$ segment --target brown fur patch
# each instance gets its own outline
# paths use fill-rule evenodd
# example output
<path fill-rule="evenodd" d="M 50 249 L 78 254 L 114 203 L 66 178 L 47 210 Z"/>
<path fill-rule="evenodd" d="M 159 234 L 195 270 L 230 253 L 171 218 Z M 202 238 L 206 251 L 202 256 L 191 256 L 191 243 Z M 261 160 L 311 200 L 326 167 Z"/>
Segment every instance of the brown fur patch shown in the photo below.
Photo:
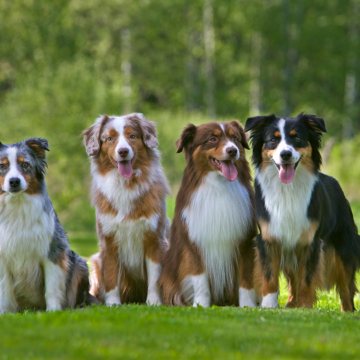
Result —
<path fill-rule="evenodd" d="M 270 241 L 275 241 L 275 240 L 269 233 L 269 224 L 267 221 L 259 219 L 258 222 L 263 240 Z"/>
<path fill-rule="evenodd" d="M 275 131 L 274 134 L 275 137 L 281 137 L 281 135 L 279 131 Z"/>
<path fill-rule="evenodd" d="M 300 243 L 298 244 L 306 245 L 310 245 L 312 242 L 314 238 L 316 231 L 318 230 L 319 224 L 317 221 L 313 221 L 312 223 L 311 221 L 309 228 L 302 233 L 300 237 Z"/>
<path fill-rule="evenodd" d="M 102 193 L 100 190 L 96 189 L 93 194 L 93 203 L 96 207 L 96 210 L 103 214 L 112 214 L 116 216 L 118 214 L 117 210 L 113 208 L 113 207 L 108 200 Z"/>
<path fill-rule="evenodd" d="M 312 148 L 310 144 L 310 142 L 307 147 L 303 148 L 296 148 L 296 152 L 297 151 L 300 153 L 301 157 L 301 165 L 306 167 L 309 172 L 313 172 L 314 170 L 314 164 L 312 160 Z"/>
<path fill-rule="evenodd" d="M 68 256 L 67 258 L 66 250 L 64 250 L 60 258 L 59 256 L 55 262 L 56 265 L 60 266 L 61 269 L 66 272 L 68 271 L 69 263 Z"/>
<path fill-rule="evenodd" d="M 296 129 L 295 131 L 294 129 L 290 131 L 290 135 L 293 136 L 297 135 Z"/>

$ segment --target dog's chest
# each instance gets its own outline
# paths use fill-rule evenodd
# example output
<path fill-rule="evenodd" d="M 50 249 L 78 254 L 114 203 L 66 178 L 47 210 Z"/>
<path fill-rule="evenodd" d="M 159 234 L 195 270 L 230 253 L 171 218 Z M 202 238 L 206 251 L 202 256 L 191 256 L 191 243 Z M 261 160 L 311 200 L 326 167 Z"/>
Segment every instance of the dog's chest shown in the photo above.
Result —
<path fill-rule="evenodd" d="M 25 261 L 33 261 L 27 259 L 43 258 L 47 257 L 54 229 L 54 217 L 52 212 L 48 213 L 44 210 L 44 204 L 41 196 L 35 195 L 20 194 L 15 197 L 5 197 L 0 200 L 0 255 L 6 262 Z"/>
<path fill-rule="evenodd" d="M 253 213 L 249 195 L 245 187 L 236 180 L 233 182 L 229 182 L 223 177 L 216 172 L 211 172 L 206 176 L 198 189 L 193 193 L 189 205 L 182 211 L 182 218 L 188 227 L 190 240 L 202 246 L 218 244 L 232 244 L 238 241 L 245 236 L 249 229 Z"/>
<path fill-rule="evenodd" d="M 104 235 L 112 236 L 117 245 L 121 264 L 126 266 L 127 270 L 131 272 L 133 276 L 142 278 L 144 275 L 144 246 L 145 234 L 148 232 L 156 231 L 159 217 L 159 215 L 154 215 L 147 218 L 143 217 L 135 220 L 130 219 L 126 219 L 126 215 L 124 209 L 120 209 L 117 216 L 110 214 L 97 214 L 98 220 L 100 221 Z"/>
<path fill-rule="evenodd" d="M 270 236 L 281 242 L 284 246 L 293 247 L 299 242 L 303 232 L 308 230 L 311 224 L 307 215 L 308 208 L 311 198 L 313 189 L 316 182 L 316 176 L 300 166 L 293 181 L 288 184 L 283 184 L 278 177 L 278 172 L 275 166 L 270 166 L 263 172 L 257 171 L 256 177 L 261 189 L 265 207 L 270 216 L 270 220 L 268 224 L 268 232 Z"/>
<path fill-rule="evenodd" d="M 216 172 L 210 172 L 199 187 L 193 194 L 189 204 L 182 212 L 182 219 L 187 226 L 190 240 L 197 245 L 200 250 L 207 273 L 212 284 L 212 293 L 215 300 L 221 299 L 224 294 L 224 288 L 228 287 L 232 288 L 233 284 L 234 265 L 236 261 L 237 247 L 242 239 L 246 236 L 252 223 L 253 211 L 248 191 L 237 180 L 230 182 Z"/>

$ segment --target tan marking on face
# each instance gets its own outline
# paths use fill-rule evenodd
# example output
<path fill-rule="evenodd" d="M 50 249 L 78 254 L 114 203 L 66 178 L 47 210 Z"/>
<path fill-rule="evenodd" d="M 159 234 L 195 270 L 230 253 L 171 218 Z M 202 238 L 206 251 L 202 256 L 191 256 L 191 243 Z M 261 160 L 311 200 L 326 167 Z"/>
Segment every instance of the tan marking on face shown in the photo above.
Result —
<path fill-rule="evenodd" d="M 265 144 L 263 144 L 262 151 L 262 164 L 261 166 L 263 171 L 265 171 L 266 167 L 269 165 L 273 166 L 272 162 L 271 164 L 271 159 L 272 159 L 276 150 L 277 149 L 265 149 Z"/>
<path fill-rule="evenodd" d="M 35 172 L 32 176 L 32 174 L 23 174 L 23 176 L 26 182 L 27 186 L 25 193 L 32 195 L 39 194 L 41 191 L 41 187 L 39 182 L 37 178 Z"/>
<path fill-rule="evenodd" d="M 218 137 L 222 135 L 222 131 L 220 129 L 216 129 L 213 131 L 213 135 Z"/>
<path fill-rule="evenodd" d="M 301 166 L 305 166 L 309 172 L 313 172 L 314 166 L 314 164 L 312 160 L 312 148 L 310 144 L 310 142 L 307 147 L 303 148 L 296 148 L 295 150 L 299 153 L 301 157 L 301 161 L 300 162 Z"/>
<path fill-rule="evenodd" d="M 25 160 L 26 159 L 22 156 L 18 156 L 17 159 L 18 164 L 20 164 L 24 162 Z"/>
<path fill-rule="evenodd" d="M 290 135 L 293 136 L 297 135 L 296 129 L 295 131 L 294 129 L 290 131 Z"/>
<path fill-rule="evenodd" d="M 5 192 L 1 189 L 4 187 L 4 182 L 6 174 L 5 172 L 5 176 L 0 176 L 0 195 L 1 195 Z M 3 157 L 0 162 L 1 163 L 7 166 L 8 168 L 9 166 L 9 161 L 7 157 Z"/>
<path fill-rule="evenodd" d="M 281 137 L 281 135 L 279 131 L 275 131 L 274 134 L 275 137 Z"/>
<path fill-rule="evenodd" d="M 229 133 L 230 138 L 232 138 L 235 134 L 235 132 L 233 131 L 234 130 L 230 128 L 228 133 Z"/>

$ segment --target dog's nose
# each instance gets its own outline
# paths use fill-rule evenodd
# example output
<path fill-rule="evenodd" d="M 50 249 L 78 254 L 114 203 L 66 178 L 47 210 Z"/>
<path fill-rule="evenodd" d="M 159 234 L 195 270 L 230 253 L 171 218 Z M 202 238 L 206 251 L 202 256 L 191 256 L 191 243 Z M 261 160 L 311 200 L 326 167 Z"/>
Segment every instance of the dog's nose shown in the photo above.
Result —
<path fill-rule="evenodd" d="M 234 157 L 237 155 L 237 149 L 234 147 L 230 147 L 226 149 L 226 153 L 227 152 L 229 156 Z"/>
<path fill-rule="evenodd" d="M 10 178 L 9 183 L 11 187 L 11 188 L 15 188 L 19 187 L 21 182 L 19 178 L 13 177 L 14 178 Z"/>
<path fill-rule="evenodd" d="M 288 150 L 284 150 L 280 153 L 280 158 L 281 156 L 282 160 L 286 161 L 290 160 L 292 156 L 292 152 Z"/>
<path fill-rule="evenodd" d="M 129 149 L 125 148 L 120 148 L 118 151 L 118 152 L 120 156 L 120 157 L 125 158 L 127 157 L 129 153 Z"/>

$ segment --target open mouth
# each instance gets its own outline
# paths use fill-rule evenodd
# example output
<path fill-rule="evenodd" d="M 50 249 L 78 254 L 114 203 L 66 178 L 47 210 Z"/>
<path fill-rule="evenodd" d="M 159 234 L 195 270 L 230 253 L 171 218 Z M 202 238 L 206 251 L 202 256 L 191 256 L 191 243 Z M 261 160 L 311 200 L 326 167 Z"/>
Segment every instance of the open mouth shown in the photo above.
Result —
<path fill-rule="evenodd" d="M 210 162 L 213 167 L 218 171 L 222 173 L 222 174 L 227 180 L 231 182 L 233 181 L 237 178 L 238 172 L 232 160 L 219 160 L 212 157 L 210 157 Z"/>
<path fill-rule="evenodd" d="M 131 177 L 133 173 L 133 169 L 132 165 L 133 165 L 134 158 L 131 160 L 116 161 L 112 158 L 111 158 L 115 166 L 117 167 L 119 174 L 126 178 L 130 178 Z"/>
<path fill-rule="evenodd" d="M 296 169 L 301 159 L 301 156 L 300 159 L 294 164 L 290 163 L 282 164 L 277 164 L 274 160 L 274 163 L 276 166 L 279 172 L 279 177 L 281 181 L 282 182 L 286 184 L 290 183 L 293 179 L 294 178 Z"/>

